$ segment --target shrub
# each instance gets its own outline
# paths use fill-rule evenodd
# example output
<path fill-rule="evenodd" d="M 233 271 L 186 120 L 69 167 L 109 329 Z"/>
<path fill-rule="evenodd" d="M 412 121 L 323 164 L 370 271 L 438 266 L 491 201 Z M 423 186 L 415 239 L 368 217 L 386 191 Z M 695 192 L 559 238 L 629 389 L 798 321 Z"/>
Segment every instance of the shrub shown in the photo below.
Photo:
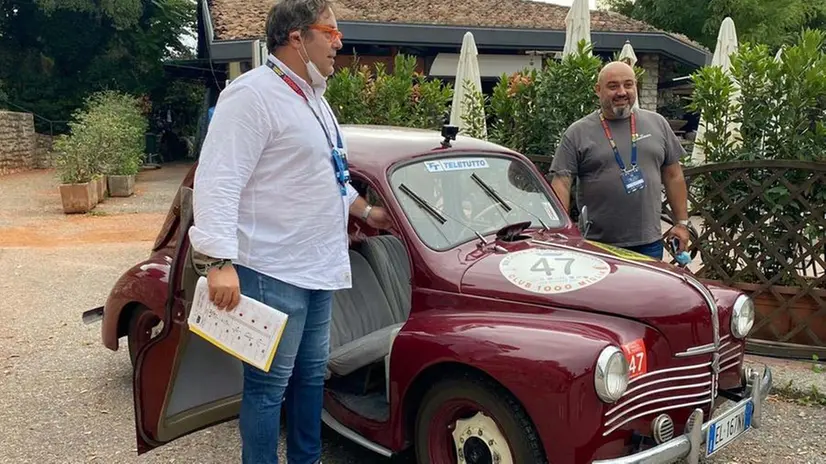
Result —
<path fill-rule="evenodd" d="M 826 161 L 826 127 L 823 122 L 826 108 L 826 32 L 807 30 L 800 35 L 796 43 L 783 51 L 779 61 L 765 45 L 745 43 L 732 57 L 731 78 L 716 67 L 705 67 L 693 74 L 695 88 L 690 109 L 701 112 L 707 126 L 702 146 L 710 163 L 767 159 L 783 160 Z M 822 213 L 815 209 L 826 203 L 826 184 L 814 182 L 812 173 L 804 169 L 777 170 L 749 168 L 749 175 L 736 179 L 730 177 L 739 171 L 713 171 L 692 183 L 691 198 L 705 200 L 703 214 L 710 223 L 711 233 L 700 245 L 705 254 L 706 277 L 716 279 L 736 275 L 737 281 L 760 283 L 773 278 L 780 284 L 799 285 L 799 278 L 785 269 L 785 264 L 801 259 L 801 244 L 826 243 L 826 230 L 822 225 Z M 734 240 L 739 243 L 740 253 L 724 254 Z M 731 207 L 739 202 L 744 207 L 739 214 L 732 214 Z M 729 124 L 739 127 L 739 135 L 732 136 Z M 801 187 L 800 197 L 792 198 L 792 193 Z M 776 254 L 766 251 L 776 246 Z M 745 266 L 745 258 L 755 266 Z"/>
<path fill-rule="evenodd" d="M 87 182 L 97 175 L 105 174 L 116 175 L 128 175 L 137 173 L 142 162 L 145 148 L 145 134 L 148 128 L 148 122 L 142 111 L 140 100 L 128 95 L 112 91 L 103 91 L 92 95 L 87 98 L 83 107 L 75 111 L 69 124 L 69 133 L 59 136 L 55 142 L 56 163 L 61 181 L 65 183 Z"/>
<path fill-rule="evenodd" d="M 490 139 L 522 153 L 552 157 L 563 133 L 576 120 L 599 108 L 598 98 L 594 90 L 602 63 L 599 57 L 591 55 L 592 47 L 581 40 L 577 52 L 566 56 L 561 60 L 549 59 L 541 71 L 532 69 L 501 77 L 493 92 L 490 103 L 490 111 L 493 119 Z"/>
<path fill-rule="evenodd" d="M 444 122 L 452 95 L 452 86 L 437 79 L 430 80 L 415 71 L 416 61 L 415 56 L 397 55 L 394 60 L 394 73 L 387 73 L 384 63 L 376 63 L 373 72 L 366 66 L 359 66 L 357 62 L 351 67 L 342 69 L 329 79 L 326 97 L 341 124 L 371 124 L 434 129 L 440 129 Z"/>

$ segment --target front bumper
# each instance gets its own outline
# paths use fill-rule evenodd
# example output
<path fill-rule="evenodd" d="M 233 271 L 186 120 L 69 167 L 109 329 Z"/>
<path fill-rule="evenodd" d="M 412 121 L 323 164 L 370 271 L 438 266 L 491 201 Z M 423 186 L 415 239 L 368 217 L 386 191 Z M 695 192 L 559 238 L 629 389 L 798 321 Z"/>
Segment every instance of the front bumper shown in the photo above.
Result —
<path fill-rule="evenodd" d="M 713 421 L 704 422 L 702 409 L 695 409 L 689 417 L 684 434 L 650 449 L 625 457 L 595 461 L 591 464 L 656 464 L 669 463 L 683 459 L 689 464 L 698 464 L 705 448 L 705 435 Z M 762 422 L 761 418 L 764 400 L 768 395 L 772 386 L 772 377 L 771 370 L 765 366 L 761 375 L 756 371 L 751 371 L 747 388 L 747 396 L 714 421 L 724 418 L 738 409 L 737 407 L 751 400 L 753 404 L 752 427 L 759 428 Z"/>

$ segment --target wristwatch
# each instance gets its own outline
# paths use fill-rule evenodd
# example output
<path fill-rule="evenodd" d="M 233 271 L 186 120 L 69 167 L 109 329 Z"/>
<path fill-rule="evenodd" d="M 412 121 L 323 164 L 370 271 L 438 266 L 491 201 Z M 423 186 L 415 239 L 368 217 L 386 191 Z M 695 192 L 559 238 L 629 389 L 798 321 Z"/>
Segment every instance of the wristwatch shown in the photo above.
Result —
<path fill-rule="evenodd" d="M 213 258 L 193 250 L 191 260 L 195 270 L 199 275 L 206 276 L 211 269 L 216 267 L 220 269 L 228 265 L 232 265 L 232 260 L 224 258 Z"/>
<path fill-rule="evenodd" d="M 367 205 L 361 215 L 361 219 L 366 221 L 369 216 L 371 209 L 372 211 L 373 206 L 371 205 Z"/>
<path fill-rule="evenodd" d="M 686 219 L 687 220 L 678 220 L 676 224 L 677 225 L 681 225 L 687 228 L 689 226 L 690 222 L 690 221 Z"/>

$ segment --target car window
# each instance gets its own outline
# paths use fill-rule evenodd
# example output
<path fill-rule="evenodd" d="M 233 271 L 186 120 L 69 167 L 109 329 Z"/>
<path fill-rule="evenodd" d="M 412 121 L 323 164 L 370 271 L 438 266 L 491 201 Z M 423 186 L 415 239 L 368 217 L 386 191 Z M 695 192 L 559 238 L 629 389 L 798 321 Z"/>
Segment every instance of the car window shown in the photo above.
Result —
<path fill-rule="evenodd" d="M 527 221 L 532 222 L 531 227 L 543 227 L 555 228 L 564 225 L 560 211 L 543 185 L 526 164 L 516 158 L 496 155 L 458 156 L 424 158 L 398 167 L 390 174 L 390 184 L 405 213 L 419 237 L 432 249 L 443 250 L 476 238 L 477 233 L 484 235 L 492 233 L 507 225 Z"/>

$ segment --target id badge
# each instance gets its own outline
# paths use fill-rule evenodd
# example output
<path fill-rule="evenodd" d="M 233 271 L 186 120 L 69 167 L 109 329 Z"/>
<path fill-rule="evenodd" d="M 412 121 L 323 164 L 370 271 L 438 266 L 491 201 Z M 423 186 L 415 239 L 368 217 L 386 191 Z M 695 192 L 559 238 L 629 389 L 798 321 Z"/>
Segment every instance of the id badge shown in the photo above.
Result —
<path fill-rule="evenodd" d="M 629 194 L 641 190 L 645 187 L 645 182 L 641 171 L 635 165 L 635 167 L 627 171 L 622 172 L 621 176 L 623 184 L 625 188 L 627 194 Z"/>

